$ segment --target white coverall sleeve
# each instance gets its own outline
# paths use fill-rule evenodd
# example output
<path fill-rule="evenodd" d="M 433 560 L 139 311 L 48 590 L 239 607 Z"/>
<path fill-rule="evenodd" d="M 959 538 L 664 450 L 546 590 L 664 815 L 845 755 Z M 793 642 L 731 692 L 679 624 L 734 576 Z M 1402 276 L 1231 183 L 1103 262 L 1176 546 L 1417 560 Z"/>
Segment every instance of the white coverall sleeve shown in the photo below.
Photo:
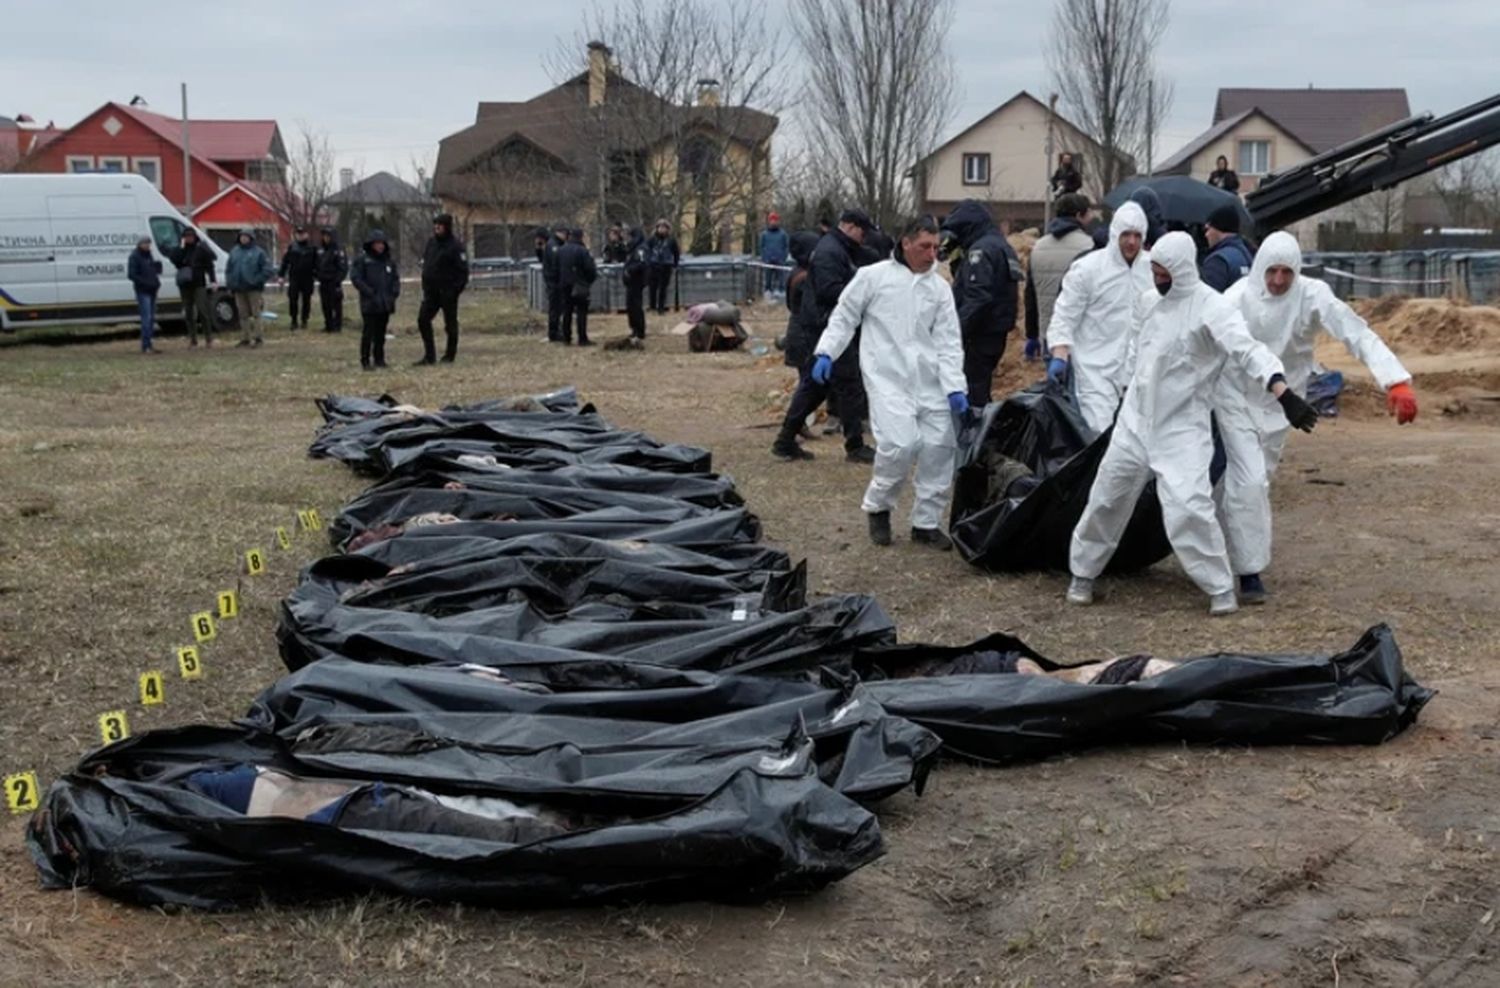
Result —
<path fill-rule="evenodd" d="M 940 380 L 945 395 L 967 392 L 968 385 L 964 372 L 964 354 L 960 324 L 951 292 L 944 291 L 943 299 L 939 306 L 933 330 L 933 341 L 935 346 Z"/>
<path fill-rule="evenodd" d="M 1249 377 L 1257 382 L 1262 389 L 1267 388 L 1273 375 L 1284 374 L 1284 365 L 1267 347 L 1252 336 L 1239 308 L 1221 300 L 1207 312 L 1203 330 L 1207 332 L 1217 346 Z"/>
<path fill-rule="evenodd" d="M 1122 386 L 1128 386 L 1133 379 L 1138 357 L 1138 346 L 1143 324 L 1150 311 L 1151 303 L 1157 295 L 1154 289 L 1138 296 L 1133 303 L 1121 379 Z"/>
<path fill-rule="evenodd" d="M 1060 346 L 1074 347 L 1077 333 L 1092 294 L 1091 265 L 1085 263 L 1087 258 L 1080 258 L 1065 273 L 1059 295 L 1055 301 L 1049 325 L 1044 329 L 1044 336 L 1049 348 Z"/>
<path fill-rule="evenodd" d="M 1348 352 L 1368 368 L 1382 389 L 1388 389 L 1394 385 L 1412 380 L 1412 376 L 1385 343 L 1355 311 L 1336 297 L 1325 283 L 1319 281 L 1308 285 L 1321 326 L 1345 346 Z"/>
<path fill-rule="evenodd" d="M 835 360 L 841 356 L 852 340 L 863 320 L 866 306 L 873 289 L 873 266 L 859 269 L 853 278 L 840 294 L 838 302 L 815 348 L 816 355 L 826 355 Z"/>

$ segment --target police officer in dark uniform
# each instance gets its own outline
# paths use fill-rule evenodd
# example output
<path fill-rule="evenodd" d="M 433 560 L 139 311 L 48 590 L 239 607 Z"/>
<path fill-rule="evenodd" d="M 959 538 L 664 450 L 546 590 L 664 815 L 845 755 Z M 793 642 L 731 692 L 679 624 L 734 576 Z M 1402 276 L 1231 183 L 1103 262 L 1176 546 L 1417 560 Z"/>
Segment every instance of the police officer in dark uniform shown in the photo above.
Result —
<path fill-rule="evenodd" d="M 560 272 L 558 256 L 567 239 L 567 229 L 560 224 L 556 224 L 542 251 L 542 265 L 544 284 L 547 294 L 548 332 L 548 341 L 552 343 L 562 343 L 561 323 L 566 305 L 566 301 L 560 290 Z"/>
<path fill-rule="evenodd" d="M 338 244 L 334 227 L 323 227 L 320 231 L 320 239 L 316 260 L 316 277 L 324 323 L 324 332 L 332 333 L 341 331 L 343 322 L 343 299 L 342 284 L 349 271 L 349 263 L 343 248 Z"/>
<path fill-rule="evenodd" d="M 299 225 L 294 230 L 294 239 L 285 252 L 281 261 L 278 276 L 287 283 L 290 330 L 299 329 L 299 302 L 300 306 L 300 328 L 307 329 L 318 264 L 318 248 L 309 241 L 307 228 Z"/>
<path fill-rule="evenodd" d="M 416 363 L 428 366 L 437 362 L 433 329 L 433 316 L 442 311 L 446 341 L 443 362 L 450 363 L 455 360 L 459 336 L 458 301 L 469 280 L 470 269 L 465 245 L 453 232 L 453 217 L 445 213 L 434 217 L 432 236 L 424 247 L 422 269 L 423 298 L 418 313 L 418 328 L 424 347 L 424 357 Z"/>
<path fill-rule="evenodd" d="M 627 319 L 632 339 L 644 340 L 646 333 L 646 322 L 644 304 L 648 273 L 648 264 L 646 239 L 641 228 L 631 228 L 626 246 L 622 280 L 625 290 Z"/>
<path fill-rule="evenodd" d="M 976 410 L 990 403 L 993 375 L 1003 353 L 1007 336 L 1014 329 L 1018 307 L 1018 291 L 1025 278 L 1018 256 L 998 228 L 984 205 L 974 200 L 964 200 L 950 213 L 943 225 L 944 231 L 952 234 L 962 254 L 954 271 L 953 290 L 962 333 L 969 404 Z"/>
<path fill-rule="evenodd" d="M 813 455 L 796 442 L 808 416 L 833 392 L 837 393 L 840 419 L 845 439 L 846 458 L 852 462 L 873 463 L 875 453 L 863 440 L 865 401 L 858 361 L 858 345 L 851 345 L 835 363 L 833 378 L 827 385 L 817 383 L 811 376 L 812 355 L 844 288 L 850 283 L 862 258 L 862 243 L 874 224 L 862 210 L 850 209 L 842 213 L 838 225 L 820 238 L 810 257 L 806 284 L 803 290 L 799 323 L 805 338 L 811 342 L 798 384 L 772 452 L 777 458 L 790 461 L 814 459 Z"/>

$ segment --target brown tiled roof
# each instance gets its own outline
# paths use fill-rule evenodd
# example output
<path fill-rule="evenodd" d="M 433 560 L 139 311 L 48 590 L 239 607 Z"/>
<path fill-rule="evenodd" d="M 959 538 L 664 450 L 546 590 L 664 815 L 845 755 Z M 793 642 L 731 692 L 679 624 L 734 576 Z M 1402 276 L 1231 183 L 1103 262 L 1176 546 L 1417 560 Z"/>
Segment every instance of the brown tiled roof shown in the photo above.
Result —
<path fill-rule="evenodd" d="M 732 137 L 753 144 L 770 138 L 778 125 L 777 117 L 745 107 L 678 107 L 613 72 L 607 81 L 606 100 L 615 111 L 604 115 L 601 124 L 590 121 L 587 104 L 587 73 L 582 73 L 532 99 L 518 102 L 480 102 L 474 124 L 441 140 L 434 174 L 434 189 L 438 194 L 462 198 L 466 187 L 474 184 L 463 172 L 485 156 L 514 141 L 524 142 L 556 161 L 559 170 L 582 177 L 598 164 L 592 145 L 601 126 L 610 150 L 642 150 L 671 132 L 674 126 L 696 123 L 721 129 Z"/>
<path fill-rule="evenodd" d="M 1410 105 L 1404 89 L 1319 89 L 1315 88 L 1273 89 L 1226 88 L 1219 90 L 1214 113 L 1214 125 L 1256 107 L 1316 152 L 1320 153 L 1384 126 L 1411 116 Z"/>

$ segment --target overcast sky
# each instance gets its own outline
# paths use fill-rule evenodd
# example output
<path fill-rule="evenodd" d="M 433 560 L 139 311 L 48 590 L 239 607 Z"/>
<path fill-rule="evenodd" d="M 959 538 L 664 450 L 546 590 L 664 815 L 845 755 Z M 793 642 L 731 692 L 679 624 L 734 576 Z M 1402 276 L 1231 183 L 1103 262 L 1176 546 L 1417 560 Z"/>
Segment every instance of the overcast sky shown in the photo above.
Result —
<path fill-rule="evenodd" d="M 193 117 L 276 118 L 289 144 L 301 124 L 329 134 L 343 164 L 365 174 L 384 169 L 412 175 L 413 160 L 431 162 L 440 138 L 473 122 L 476 101 L 526 99 L 552 85 L 542 59 L 577 31 L 588 4 L 569 0 L 380 0 L 263 0 L 239 5 L 213 0 L 132 2 L 88 0 L 5 0 L 5 54 L 0 59 L 0 115 L 23 113 L 68 126 L 105 102 L 142 95 L 156 111 L 178 115 L 180 82 L 188 82 Z M 1216 89 L 1225 86 L 1406 87 L 1414 112 L 1450 110 L 1500 91 L 1500 4 L 1489 0 L 1319 0 L 1282 4 L 1176 0 L 1160 57 L 1162 72 L 1176 83 L 1176 104 L 1163 129 L 1161 158 L 1210 125 Z M 1049 0 L 958 0 L 950 41 L 964 97 L 948 129 L 953 134 L 1023 88 L 1043 97 L 1050 87 L 1042 54 L 1051 7 Z M 765 0 L 774 9 L 785 10 L 787 0 Z"/>

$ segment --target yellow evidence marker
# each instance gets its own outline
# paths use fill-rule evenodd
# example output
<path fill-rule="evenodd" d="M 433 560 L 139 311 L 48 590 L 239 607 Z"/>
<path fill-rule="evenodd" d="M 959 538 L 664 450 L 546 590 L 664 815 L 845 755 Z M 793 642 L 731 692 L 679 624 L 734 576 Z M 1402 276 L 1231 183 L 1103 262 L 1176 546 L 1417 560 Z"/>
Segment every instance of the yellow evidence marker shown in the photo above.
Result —
<path fill-rule="evenodd" d="M 117 710 L 101 714 L 98 719 L 101 737 L 104 744 L 110 744 L 129 737 L 128 719 L 124 710 Z"/>
<path fill-rule="evenodd" d="M 28 813 L 37 809 L 40 804 L 40 794 L 36 775 L 34 771 L 5 775 L 4 784 L 7 805 L 11 813 L 16 814 Z"/>
<path fill-rule="evenodd" d="M 203 675 L 203 670 L 200 657 L 197 648 L 193 646 L 185 646 L 177 650 L 177 659 L 181 677 L 185 680 L 194 680 L 201 679 Z"/>
<path fill-rule="evenodd" d="M 141 703 L 146 706 L 159 705 L 164 702 L 164 685 L 162 672 L 153 670 L 141 674 L 139 681 L 140 699 Z"/>

